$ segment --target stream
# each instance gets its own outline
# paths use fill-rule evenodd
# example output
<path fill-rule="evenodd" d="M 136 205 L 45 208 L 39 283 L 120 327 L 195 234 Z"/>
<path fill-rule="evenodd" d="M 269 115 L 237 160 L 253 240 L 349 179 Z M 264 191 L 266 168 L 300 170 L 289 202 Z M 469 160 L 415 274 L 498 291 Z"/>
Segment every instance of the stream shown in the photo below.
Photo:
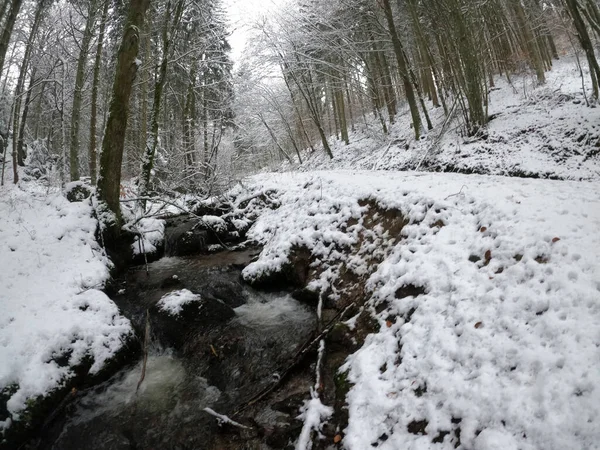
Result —
<path fill-rule="evenodd" d="M 258 292 L 242 282 L 240 272 L 257 254 L 256 249 L 185 257 L 165 257 L 147 266 L 132 267 L 121 279 L 114 299 L 124 315 L 130 318 L 139 338 L 143 341 L 147 313 L 151 338 L 149 342 L 144 380 L 137 390 L 142 374 L 142 357 L 102 384 L 77 393 L 61 418 L 50 426 L 38 448 L 49 449 L 258 449 L 285 449 L 293 443 L 291 436 L 298 431 L 298 409 L 309 395 L 311 368 L 302 369 L 270 396 L 269 402 L 257 402 L 236 415 L 252 398 L 277 381 L 300 347 L 314 334 L 316 323 L 315 311 L 295 300 L 286 292 Z M 187 289 L 201 296 L 204 303 L 199 314 L 179 321 L 158 312 L 156 304 L 166 293 Z M 250 428 L 241 428 L 221 423 L 204 408 L 232 417 Z"/>

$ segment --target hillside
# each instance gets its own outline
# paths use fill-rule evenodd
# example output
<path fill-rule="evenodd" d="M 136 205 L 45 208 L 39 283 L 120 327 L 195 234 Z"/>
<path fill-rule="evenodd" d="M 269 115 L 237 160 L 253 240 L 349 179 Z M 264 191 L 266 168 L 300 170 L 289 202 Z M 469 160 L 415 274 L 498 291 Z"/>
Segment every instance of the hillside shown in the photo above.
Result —
<path fill-rule="evenodd" d="M 337 169 L 383 170 L 412 170 L 469 173 L 572 180 L 591 180 L 600 178 L 600 108 L 586 106 L 581 80 L 574 56 L 566 56 L 555 62 L 553 70 L 547 74 L 547 83 L 539 87 L 531 76 L 512 76 L 510 85 L 505 77 L 495 77 L 495 87 L 490 89 L 489 113 L 492 118 L 485 132 L 473 137 L 463 136 L 458 118 L 446 122 L 442 108 L 433 109 L 429 103 L 430 112 L 434 127 L 419 143 L 414 142 L 408 110 L 401 114 L 390 128 L 388 137 L 382 134 L 380 126 L 369 117 L 367 127 L 362 122 L 351 135 L 349 146 L 332 138 L 334 159 L 329 159 L 321 150 L 312 154 L 305 151 L 303 164 L 293 168 L 302 171 Z M 589 98 L 591 83 L 585 78 L 586 93 Z M 285 163 L 282 170 L 290 170 L 290 165 Z M 584 77 L 589 73 L 583 65 Z"/>

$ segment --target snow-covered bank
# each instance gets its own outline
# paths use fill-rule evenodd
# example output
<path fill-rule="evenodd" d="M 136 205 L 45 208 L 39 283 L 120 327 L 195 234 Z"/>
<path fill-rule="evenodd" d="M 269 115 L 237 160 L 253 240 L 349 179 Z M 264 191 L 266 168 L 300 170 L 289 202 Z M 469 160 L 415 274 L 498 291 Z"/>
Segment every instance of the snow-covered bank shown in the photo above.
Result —
<path fill-rule="evenodd" d="M 493 117 L 483 135 L 472 137 L 462 136 L 458 122 L 454 121 L 444 126 L 446 118 L 442 108 L 429 108 L 434 127 L 420 142 L 415 143 L 408 110 L 399 114 L 388 135 L 384 136 L 377 122 L 369 118 L 367 131 L 362 120 L 357 119 L 356 132 L 352 133 L 349 147 L 331 137 L 333 161 L 321 150 L 303 156 L 305 162 L 297 168 L 301 171 L 346 169 L 365 170 L 421 170 L 525 176 L 579 180 L 600 179 L 600 107 L 586 107 L 582 87 L 582 82 L 574 57 L 568 56 L 556 61 L 554 68 L 547 75 L 547 84 L 536 87 L 532 76 L 514 76 L 509 84 L 506 78 L 497 77 L 495 87 L 490 90 L 489 115 Z M 588 99 L 590 92 L 587 68 L 583 66 Z M 284 171 L 289 169 L 288 164 L 284 164 Z"/>
<path fill-rule="evenodd" d="M 341 172 L 320 172 L 308 174 L 271 174 L 254 177 L 249 183 L 253 190 L 277 189 L 280 208 L 262 213 L 248 235 L 266 245 L 259 259 L 243 271 L 248 280 L 282 268 L 294 247 L 306 247 L 312 252 L 315 267 L 326 267 L 312 286 L 329 288 L 343 266 L 357 272 L 372 270 L 365 292 L 381 327 L 343 366 L 353 386 L 347 397 L 350 419 L 342 441 L 345 448 L 359 450 L 375 447 L 385 449 L 493 449 L 600 449 L 600 333 L 598 327 L 600 320 L 600 185 L 596 182 L 570 182 L 452 174 Z M 360 216 L 369 207 L 360 199 L 370 199 L 385 208 L 398 208 L 408 220 L 400 240 L 377 268 L 368 268 L 368 255 L 351 257 L 338 250 L 354 243 L 363 224 Z M 419 286 L 425 293 L 415 296 L 402 294 L 402 287 Z M 376 251 L 386 244 L 380 240 L 371 250 Z"/>
<path fill-rule="evenodd" d="M 0 429 L 6 429 L 36 397 L 45 395 L 64 384 L 65 380 L 73 376 L 73 368 L 91 357 L 91 373 L 98 372 L 107 360 L 114 356 L 132 330 L 129 320 L 121 316 L 116 305 L 101 290 L 109 275 L 108 262 L 94 236 L 97 224 L 89 201 L 69 203 L 61 193 L 49 192 L 36 183 L 21 183 L 19 187 L 11 185 L 0 188 L 0 391 L 7 402 L 8 417 L 0 417 Z"/>

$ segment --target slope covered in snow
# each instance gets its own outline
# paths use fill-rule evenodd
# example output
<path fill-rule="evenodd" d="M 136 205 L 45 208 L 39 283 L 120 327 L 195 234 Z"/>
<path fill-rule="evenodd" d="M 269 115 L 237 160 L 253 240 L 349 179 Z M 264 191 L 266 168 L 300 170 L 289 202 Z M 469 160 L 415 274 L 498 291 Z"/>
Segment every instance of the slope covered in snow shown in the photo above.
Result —
<path fill-rule="evenodd" d="M 7 428 L 36 397 L 45 395 L 64 384 L 65 380 L 74 375 L 73 367 L 83 364 L 91 364 L 90 373 L 96 373 L 122 347 L 123 341 L 132 331 L 129 320 L 121 316 L 116 305 L 101 290 L 109 275 L 107 258 L 95 239 L 97 220 L 92 217 L 92 208 L 89 201 L 71 203 L 60 193 L 50 192 L 34 182 L 0 187 L 0 391 L 3 400 L 7 399 L 7 410 L 0 418 L 0 430 Z"/>
<path fill-rule="evenodd" d="M 356 118 L 356 132 L 352 133 L 349 146 L 331 137 L 331 143 L 334 160 L 329 159 L 321 149 L 304 155 L 305 162 L 297 168 L 301 171 L 347 169 L 374 170 L 423 170 L 581 180 L 600 179 L 600 108 L 586 106 L 579 70 L 572 55 L 555 62 L 553 70 L 547 73 L 547 84 L 538 87 L 532 76 L 515 76 L 508 82 L 506 78 L 497 77 L 495 87 L 490 89 L 489 114 L 492 118 L 485 132 L 473 137 L 464 136 L 457 120 L 446 122 L 443 109 L 428 107 L 434 127 L 420 142 L 415 142 L 407 109 L 398 115 L 387 136 L 382 134 L 380 125 L 371 118 Z M 590 87 L 588 69 L 583 65 L 586 93 L 589 99 Z M 289 163 L 282 166 L 288 171 Z M 448 104 L 448 109 L 452 110 L 454 105 Z"/>
<path fill-rule="evenodd" d="M 362 348 L 348 358 L 343 368 L 353 386 L 347 397 L 350 424 L 343 432 L 343 448 L 363 450 L 368 448 L 510 450 L 600 449 L 600 300 L 600 185 L 596 182 L 554 181 L 471 175 L 388 172 L 384 173 L 342 171 L 305 174 L 271 174 L 254 177 L 249 184 L 254 192 L 278 192 L 279 209 L 264 211 L 248 234 L 265 246 L 259 259 L 244 270 L 245 279 L 252 280 L 283 268 L 295 248 L 309 248 L 318 278 L 311 283 L 315 289 L 330 289 L 329 295 L 342 301 L 344 293 L 334 288 L 342 269 L 370 274 L 365 291 L 368 307 L 381 326 L 379 331 L 368 336 Z M 369 267 L 369 254 L 350 255 L 342 251 L 358 241 L 369 202 L 383 209 L 398 209 L 407 220 L 398 237 L 381 230 L 370 251 L 374 252 L 400 237 L 377 267 Z"/>

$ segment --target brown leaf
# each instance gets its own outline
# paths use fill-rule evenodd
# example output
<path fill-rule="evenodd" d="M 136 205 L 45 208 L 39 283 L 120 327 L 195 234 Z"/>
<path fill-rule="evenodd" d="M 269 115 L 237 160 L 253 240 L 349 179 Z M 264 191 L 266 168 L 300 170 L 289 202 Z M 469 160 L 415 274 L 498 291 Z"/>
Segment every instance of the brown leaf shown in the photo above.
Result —
<path fill-rule="evenodd" d="M 477 329 L 479 328 L 484 324 L 481 321 L 479 322 L 478 322 L 473 326 Z"/>
<path fill-rule="evenodd" d="M 389 329 L 393 324 L 391 320 L 386 320 L 386 325 Z"/>
<path fill-rule="evenodd" d="M 491 250 L 487 250 L 485 253 L 485 261 L 489 263 L 490 259 L 491 261 L 492 255 Z"/>
<path fill-rule="evenodd" d="M 486 231 L 487 231 L 487 227 L 483 226 L 484 227 L 481 227 L 479 231 L 483 233 Z"/>
<path fill-rule="evenodd" d="M 336 444 L 340 442 L 341 442 L 342 438 L 340 434 L 336 434 L 338 435 L 335 435 L 334 439 L 334 443 Z"/>
<path fill-rule="evenodd" d="M 552 240 L 552 244 L 553 243 L 560 241 L 560 238 L 556 237 L 555 236 Z"/>

